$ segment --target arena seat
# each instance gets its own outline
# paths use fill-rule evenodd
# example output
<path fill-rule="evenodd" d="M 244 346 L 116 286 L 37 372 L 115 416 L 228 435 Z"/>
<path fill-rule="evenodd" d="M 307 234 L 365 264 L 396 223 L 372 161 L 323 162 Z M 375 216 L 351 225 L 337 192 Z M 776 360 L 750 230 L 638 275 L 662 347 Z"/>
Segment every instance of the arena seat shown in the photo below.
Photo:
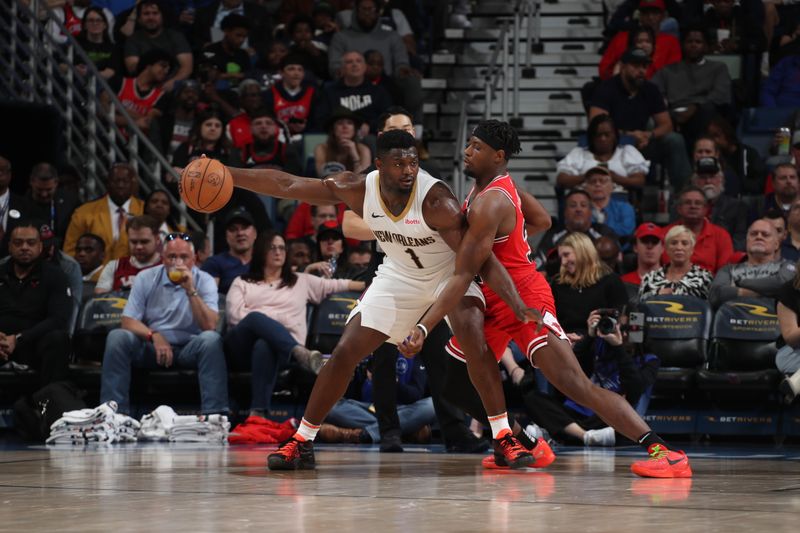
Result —
<path fill-rule="evenodd" d="M 118 291 L 92 297 L 84 304 L 78 319 L 76 330 L 73 339 L 73 347 L 77 360 L 102 361 L 106 338 L 110 330 L 120 327 L 123 310 L 127 301 L 129 291 Z"/>
<path fill-rule="evenodd" d="M 330 354 L 337 343 L 343 332 L 348 315 L 355 306 L 360 292 L 339 292 L 329 296 L 318 305 L 312 317 L 306 344 L 308 348 L 318 350 L 324 354 Z"/>
<path fill-rule="evenodd" d="M 697 383 L 699 389 L 705 391 L 715 400 L 750 402 L 754 396 L 768 396 L 776 391 L 780 375 L 775 366 L 776 340 L 780 334 L 775 301 L 767 298 L 739 298 L 721 305 L 714 318 L 708 368 L 698 372 Z"/>
<path fill-rule="evenodd" d="M 777 129 L 786 125 L 790 120 L 796 109 L 792 108 L 773 108 L 760 107 L 743 109 L 737 132 L 737 136 L 742 142 L 755 148 L 763 158 L 767 157 Z"/>
<path fill-rule="evenodd" d="M 706 355 L 710 333 L 711 317 L 711 308 L 707 301 L 691 296 L 667 295 L 656 295 L 645 298 L 635 308 L 645 315 L 644 351 L 658 355 L 661 363 L 653 395 L 682 395 L 693 388 L 697 371 L 706 361 Z"/>

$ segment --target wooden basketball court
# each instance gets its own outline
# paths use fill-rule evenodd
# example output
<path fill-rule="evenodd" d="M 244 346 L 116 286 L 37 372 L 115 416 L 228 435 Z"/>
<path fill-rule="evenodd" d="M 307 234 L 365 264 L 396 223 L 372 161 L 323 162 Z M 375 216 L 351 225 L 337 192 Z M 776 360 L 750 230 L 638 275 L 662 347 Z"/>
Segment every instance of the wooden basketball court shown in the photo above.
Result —
<path fill-rule="evenodd" d="M 481 470 L 480 455 L 447 455 L 438 447 L 411 447 L 401 454 L 380 454 L 375 447 L 318 446 L 316 471 L 276 473 L 265 470 L 265 456 L 274 447 L 215 447 L 203 445 L 134 444 L 102 447 L 30 447 L 7 445 L 0 456 L 0 531 L 330 531 L 610 531 L 796 531 L 800 525 L 800 448 L 701 448 L 689 450 L 695 477 L 691 479 L 640 479 L 629 472 L 629 464 L 643 455 L 637 448 L 609 450 L 561 448 L 558 460 L 544 471 L 502 472 Z"/>

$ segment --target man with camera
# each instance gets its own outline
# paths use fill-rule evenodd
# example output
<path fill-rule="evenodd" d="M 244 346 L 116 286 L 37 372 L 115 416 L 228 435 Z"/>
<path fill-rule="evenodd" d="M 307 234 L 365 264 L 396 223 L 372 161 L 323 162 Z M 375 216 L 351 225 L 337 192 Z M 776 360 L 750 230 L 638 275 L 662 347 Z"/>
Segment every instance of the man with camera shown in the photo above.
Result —
<path fill-rule="evenodd" d="M 655 380 L 659 365 L 658 358 L 652 354 L 639 354 L 633 345 L 634 339 L 629 338 L 621 332 L 628 327 L 621 324 L 620 312 L 615 308 L 592 310 L 587 320 L 588 334 L 574 344 L 573 349 L 584 371 L 589 375 L 592 382 L 610 391 L 623 395 L 634 408 L 640 403 L 643 395 L 649 395 L 649 388 Z M 581 442 L 587 446 L 613 446 L 617 442 L 614 429 L 608 426 L 591 410 L 567 398 L 563 403 L 560 398 L 531 390 L 524 394 L 523 399 L 528 413 L 534 423 L 549 432 L 551 436 L 569 443 Z"/>

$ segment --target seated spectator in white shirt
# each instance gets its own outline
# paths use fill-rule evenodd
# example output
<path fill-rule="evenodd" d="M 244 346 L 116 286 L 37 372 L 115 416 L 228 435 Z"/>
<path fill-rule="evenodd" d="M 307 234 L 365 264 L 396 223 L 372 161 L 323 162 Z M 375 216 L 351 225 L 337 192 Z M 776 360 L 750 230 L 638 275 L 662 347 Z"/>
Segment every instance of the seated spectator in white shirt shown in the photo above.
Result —
<path fill-rule="evenodd" d="M 591 120 L 587 131 L 588 147 L 575 147 L 557 165 L 556 184 L 567 189 L 581 186 L 586 172 L 595 167 L 602 165 L 609 169 L 614 185 L 614 192 L 625 192 L 631 188 L 640 188 L 645 184 L 645 175 L 649 172 L 650 164 L 633 145 L 619 145 L 619 133 L 609 115 L 603 113 Z"/>

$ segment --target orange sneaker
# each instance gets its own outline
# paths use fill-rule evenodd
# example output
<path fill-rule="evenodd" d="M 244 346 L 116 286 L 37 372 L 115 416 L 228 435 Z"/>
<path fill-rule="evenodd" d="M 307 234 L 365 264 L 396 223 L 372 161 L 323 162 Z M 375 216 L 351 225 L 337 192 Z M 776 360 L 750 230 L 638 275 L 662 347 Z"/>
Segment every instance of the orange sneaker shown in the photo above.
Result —
<path fill-rule="evenodd" d="M 315 460 L 313 448 L 313 443 L 310 441 L 301 441 L 292 436 L 280 446 L 277 451 L 269 455 L 267 463 L 269 470 L 311 470 L 315 468 Z"/>
<path fill-rule="evenodd" d="M 493 457 L 497 465 L 504 466 L 513 469 L 523 468 L 533 463 L 535 460 L 532 454 L 514 437 L 510 431 L 506 430 L 504 434 L 497 439 L 493 439 L 494 452 Z"/>
<path fill-rule="evenodd" d="M 636 462 L 631 465 L 631 472 L 642 477 L 657 478 L 687 478 L 692 477 L 692 472 L 687 455 L 682 451 L 673 451 L 666 448 L 663 445 L 657 444 L 651 444 L 648 450 L 650 457 L 646 460 Z"/>
<path fill-rule="evenodd" d="M 547 442 L 542 439 L 537 439 L 538 443 L 533 449 L 528 450 L 535 460 L 526 466 L 532 468 L 544 468 L 555 462 L 556 456 Z M 487 469 L 508 469 L 510 468 L 503 458 L 497 460 L 495 454 L 483 458 L 482 462 L 482 466 Z"/>

